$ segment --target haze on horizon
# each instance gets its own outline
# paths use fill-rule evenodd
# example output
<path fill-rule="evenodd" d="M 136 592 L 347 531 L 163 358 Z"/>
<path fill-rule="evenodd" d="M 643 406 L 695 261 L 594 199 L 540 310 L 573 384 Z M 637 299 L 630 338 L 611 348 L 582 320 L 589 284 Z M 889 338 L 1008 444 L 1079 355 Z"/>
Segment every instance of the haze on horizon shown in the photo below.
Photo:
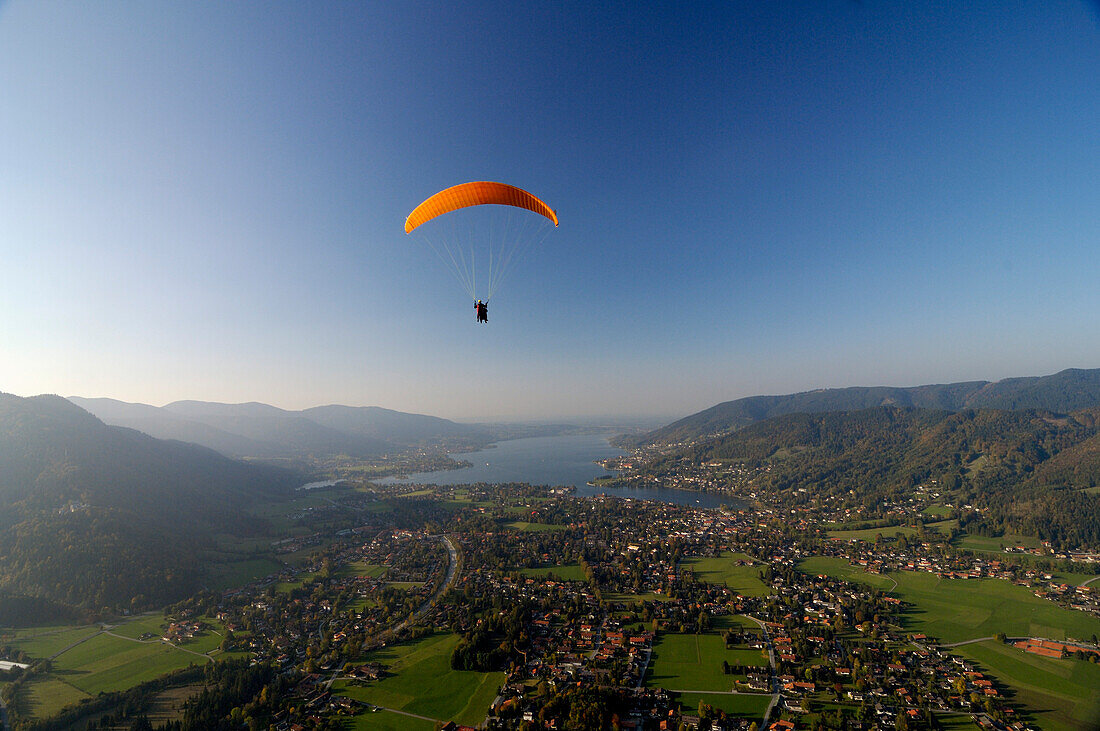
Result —
<path fill-rule="evenodd" d="M 613 415 L 684 415 L 736 397 L 855 385 L 912 385 L 1045 374 L 1100 365 L 1100 83 L 1100 21 L 1089 2 L 924 4 L 827 2 L 663 4 L 606 8 L 580 2 L 517 8 L 506 2 L 323 5 L 129 2 L 89 5 L 12 1 L 0 9 L 0 391 L 106 397 L 158 405 L 181 399 L 267 403 L 292 410 L 325 404 L 370 405 L 465 420 Z M 540 249 L 528 253 L 494 299 L 488 326 L 477 326 L 465 294 L 432 253 L 401 231 L 407 212 L 436 190 L 473 179 L 517 184 L 550 202 L 562 221 Z"/>

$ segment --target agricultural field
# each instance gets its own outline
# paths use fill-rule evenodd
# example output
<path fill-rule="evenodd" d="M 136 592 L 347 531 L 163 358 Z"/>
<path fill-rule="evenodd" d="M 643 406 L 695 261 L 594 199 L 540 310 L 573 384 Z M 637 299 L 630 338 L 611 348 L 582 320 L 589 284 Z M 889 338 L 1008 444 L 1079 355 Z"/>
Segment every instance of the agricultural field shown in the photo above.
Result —
<path fill-rule="evenodd" d="M 1025 652 L 994 640 L 957 647 L 953 651 L 975 662 L 980 670 L 1002 682 L 1014 692 L 1012 700 L 1014 706 L 1033 715 L 1036 724 L 1046 731 L 1059 731 L 1063 729 L 1086 730 L 1100 727 L 1100 665 L 1081 660 L 1048 658 Z"/>
<path fill-rule="evenodd" d="M 27 684 L 17 699 L 29 717 L 42 718 L 54 714 L 67 705 L 102 692 L 124 690 L 178 668 L 210 661 L 203 653 L 215 650 L 223 637 L 210 629 L 178 648 L 158 640 L 167 623 L 161 614 L 146 614 L 105 631 L 96 625 L 38 628 L 11 633 L 5 641 L 36 658 L 53 658 L 53 669 L 47 674 Z M 220 630 L 220 622 L 210 618 L 202 618 L 208 625 Z M 147 633 L 159 638 L 142 641 L 138 638 Z"/>
<path fill-rule="evenodd" d="M 367 711 L 356 716 L 349 720 L 345 727 L 349 731 L 434 731 L 437 727 L 437 723 L 381 709 L 373 711 Z"/>
<path fill-rule="evenodd" d="M 696 713 L 702 702 L 714 708 L 724 710 L 728 715 L 756 720 L 761 719 L 771 699 L 770 695 L 763 694 L 721 693 L 683 693 L 676 699 L 681 703 L 683 712 L 688 713 Z"/>
<path fill-rule="evenodd" d="M 49 658 L 66 648 L 98 633 L 100 628 L 94 625 L 71 626 L 65 626 L 30 628 L 8 632 L 7 630 L 2 636 L 4 643 L 22 650 L 35 659 Z"/>
<path fill-rule="evenodd" d="M 722 662 L 734 660 L 733 651 L 726 651 L 724 639 L 718 634 L 694 634 L 660 633 L 654 643 L 653 653 L 645 683 L 648 687 L 662 687 L 670 690 L 719 691 L 728 691 L 733 687 L 734 677 L 723 673 Z"/>
<path fill-rule="evenodd" d="M 370 654 L 363 660 L 379 662 L 387 667 L 388 677 L 364 685 L 341 680 L 333 685 L 333 692 L 375 705 L 440 720 L 454 720 L 460 724 L 477 725 L 483 721 L 488 707 L 504 682 L 505 674 L 453 670 L 450 666 L 451 653 L 459 640 L 458 634 L 434 634 L 414 642 L 388 647 Z M 356 728 L 387 728 L 383 726 L 364 725 Z M 394 714 L 389 714 L 407 721 L 415 720 Z"/>
<path fill-rule="evenodd" d="M 693 571 L 698 579 L 714 584 L 725 585 L 730 589 L 744 596 L 762 597 L 768 595 L 769 589 L 759 576 L 765 565 L 744 554 L 725 552 L 719 557 L 694 557 L 683 560 L 682 566 Z"/>
<path fill-rule="evenodd" d="M 139 642 L 106 634 L 100 634 L 68 650 L 55 658 L 50 677 L 58 677 L 74 687 L 91 695 L 107 691 L 127 689 L 144 681 L 153 679 L 167 672 L 194 664 L 202 664 L 209 661 L 207 657 L 180 649 L 159 641 Z"/>
<path fill-rule="evenodd" d="M 927 506 L 922 512 L 923 515 L 945 518 L 953 514 L 955 508 L 945 505 L 936 504 Z"/>
<path fill-rule="evenodd" d="M 512 521 L 504 523 L 505 526 L 519 531 L 534 532 L 555 531 L 564 530 L 566 526 L 557 524 L 534 523 L 522 521 Z"/>
<path fill-rule="evenodd" d="M 91 695 L 69 684 L 50 675 L 35 679 L 24 686 L 19 692 L 16 702 L 22 715 L 29 718 L 46 718 L 57 713 L 66 706 L 77 703 Z"/>
<path fill-rule="evenodd" d="M 900 534 L 909 537 L 919 534 L 916 528 L 911 526 L 892 526 L 854 530 L 828 530 L 828 538 L 847 541 L 852 540 L 874 541 L 878 535 L 887 538 L 892 538 Z M 958 520 L 943 520 L 938 522 L 925 524 L 926 529 L 939 531 L 946 534 L 958 525 Z"/>
<path fill-rule="evenodd" d="M 238 588 L 282 570 L 282 565 L 270 558 L 260 557 L 227 562 L 212 566 L 210 574 L 210 584 L 213 589 L 220 590 Z"/>
<path fill-rule="evenodd" d="M 839 558 L 813 557 L 802 562 L 801 570 L 811 573 L 823 573 L 846 580 L 866 583 L 886 591 L 911 605 L 904 619 L 908 628 L 950 643 L 990 636 L 1002 631 L 1009 636 L 1035 636 L 1053 639 L 1087 638 L 1100 633 L 1100 619 L 1083 612 L 1065 609 L 1050 601 L 1034 596 L 1029 589 L 998 579 L 965 580 L 961 579 L 941 579 L 932 573 L 901 571 L 885 575 L 869 574 Z"/>
<path fill-rule="evenodd" d="M 550 566 L 534 568 L 525 568 L 518 570 L 523 576 L 535 578 L 544 578 L 552 575 L 566 581 L 587 581 L 585 574 L 580 564 L 574 563 L 557 566 Z"/>

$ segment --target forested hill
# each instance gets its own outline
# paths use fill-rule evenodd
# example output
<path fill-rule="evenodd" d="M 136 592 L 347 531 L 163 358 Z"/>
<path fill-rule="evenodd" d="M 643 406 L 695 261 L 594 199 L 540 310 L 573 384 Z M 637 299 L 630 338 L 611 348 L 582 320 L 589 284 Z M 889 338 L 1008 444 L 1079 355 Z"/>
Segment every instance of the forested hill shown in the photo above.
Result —
<path fill-rule="evenodd" d="M 978 381 L 908 387 L 856 387 L 820 390 L 781 396 L 755 396 L 722 403 L 646 434 L 623 441 L 631 445 L 670 444 L 730 433 L 753 423 L 784 414 L 850 411 L 883 406 L 911 407 L 952 411 L 967 409 L 1045 409 L 1059 414 L 1100 405 L 1100 369 L 1068 369 L 1049 376 L 1013 378 L 995 382 Z"/>
<path fill-rule="evenodd" d="M 910 499 L 916 486 L 934 482 L 950 505 L 973 505 L 981 509 L 963 519 L 975 522 L 971 529 L 996 533 L 1003 530 L 1038 536 L 1065 547 L 1100 544 L 1100 496 L 1095 488 L 1100 484 L 1100 406 L 1063 415 L 1041 410 L 968 410 L 958 411 L 881 407 L 862 411 L 778 416 L 664 457 L 651 466 L 657 473 L 686 459 L 699 465 L 723 459 L 755 469 L 754 490 L 786 494 L 790 501 L 846 507 L 877 506 Z"/>
<path fill-rule="evenodd" d="M 287 492 L 299 483 L 300 477 L 288 471 L 242 463 L 197 445 L 158 440 L 131 429 L 110 426 L 57 395 L 22 398 L 0 393 L 0 592 L 39 597 L 73 606 L 94 608 L 156 605 L 193 588 L 199 574 L 194 553 L 216 532 L 249 534 L 264 527 L 242 516 L 242 507 L 264 497 Z"/>

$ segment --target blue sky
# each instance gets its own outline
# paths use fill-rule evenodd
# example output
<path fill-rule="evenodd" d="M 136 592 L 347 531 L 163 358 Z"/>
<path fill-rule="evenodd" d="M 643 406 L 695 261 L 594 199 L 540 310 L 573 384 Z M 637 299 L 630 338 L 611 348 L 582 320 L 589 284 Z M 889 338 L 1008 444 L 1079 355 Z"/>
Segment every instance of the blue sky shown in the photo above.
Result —
<path fill-rule="evenodd" d="M 1100 363 L 1100 15 L 1088 2 L 824 2 L 669 3 L 642 10 L 630 3 L 439 3 L 5 2 L 0 10 L 0 390 L 25 395 L 47 392 L 162 404 L 178 399 L 266 402 L 293 409 L 328 403 L 374 405 L 464 419 L 643 414 L 677 417 L 735 397 L 850 385 L 899 385 L 1042 374 Z M 562 225 L 522 260 L 493 300 L 489 326 L 478 326 L 463 290 L 429 249 L 401 231 L 406 214 L 427 195 L 455 183 L 485 179 L 519 184 L 553 205 Z"/>

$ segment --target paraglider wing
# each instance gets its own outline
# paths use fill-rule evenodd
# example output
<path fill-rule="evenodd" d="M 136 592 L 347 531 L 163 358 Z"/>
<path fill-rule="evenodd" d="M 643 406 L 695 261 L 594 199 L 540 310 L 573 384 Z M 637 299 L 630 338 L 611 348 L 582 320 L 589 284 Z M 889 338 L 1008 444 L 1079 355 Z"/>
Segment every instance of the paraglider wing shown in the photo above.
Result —
<path fill-rule="evenodd" d="M 553 222 L 554 226 L 559 225 L 556 213 L 544 202 L 530 193 L 514 186 L 495 182 L 480 181 L 460 184 L 436 193 L 417 206 L 408 216 L 405 223 L 405 233 L 409 233 L 422 224 L 445 213 L 462 208 L 479 205 L 494 204 L 523 208 L 543 216 Z"/>

